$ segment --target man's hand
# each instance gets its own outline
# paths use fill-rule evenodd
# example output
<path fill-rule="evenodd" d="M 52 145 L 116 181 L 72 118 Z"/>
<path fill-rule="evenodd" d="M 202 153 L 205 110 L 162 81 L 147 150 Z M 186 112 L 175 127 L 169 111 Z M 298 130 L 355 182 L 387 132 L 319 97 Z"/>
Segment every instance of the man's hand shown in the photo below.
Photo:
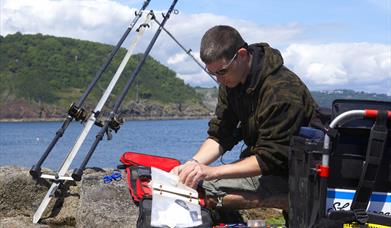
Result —
<path fill-rule="evenodd" d="M 204 180 L 209 180 L 213 179 L 213 171 L 214 171 L 213 167 L 210 167 L 200 163 L 194 160 L 190 160 L 184 164 L 176 167 L 170 172 L 179 175 L 180 181 L 186 185 L 195 189 L 196 189 L 199 182 L 199 181 Z"/>
<path fill-rule="evenodd" d="M 216 160 L 223 152 L 223 149 L 215 140 L 207 138 L 204 142 L 198 151 L 194 156 L 192 160 L 188 161 L 184 164 L 176 167 L 171 170 L 171 173 L 178 175 L 180 177 L 180 181 L 186 185 L 191 187 L 196 188 L 200 180 L 211 180 L 217 178 L 217 167 L 211 167 L 206 165 L 209 164 Z"/>
<path fill-rule="evenodd" d="M 184 165 L 180 165 L 175 167 L 169 172 L 178 176 L 179 176 L 180 170 L 182 170 Z"/>

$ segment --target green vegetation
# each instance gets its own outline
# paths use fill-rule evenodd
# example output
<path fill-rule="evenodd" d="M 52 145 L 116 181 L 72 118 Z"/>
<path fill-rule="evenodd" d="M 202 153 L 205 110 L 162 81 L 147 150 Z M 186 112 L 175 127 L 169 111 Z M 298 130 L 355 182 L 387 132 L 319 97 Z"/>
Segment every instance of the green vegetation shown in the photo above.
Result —
<path fill-rule="evenodd" d="M 70 103 L 75 102 L 83 93 L 111 52 L 112 46 L 98 43 L 67 38 L 62 38 L 40 34 L 32 35 L 24 35 L 18 33 L 0 37 L 0 104 L 10 97 L 14 97 L 34 103 L 43 103 L 60 107 L 68 107 Z M 135 80 L 125 100 L 125 104 L 138 99 L 165 104 L 201 104 L 201 96 L 191 87 L 182 80 L 176 77 L 176 73 L 148 56 L 146 63 Z M 102 94 L 115 72 L 126 52 L 122 47 L 105 73 L 87 101 L 88 104 L 95 104 Z M 113 93 L 118 95 L 126 83 L 141 56 L 141 54 L 132 56 Z M 114 103 L 115 95 L 110 97 L 110 103 Z"/>
<path fill-rule="evenodd" d="M 387 96 L 386 94 L 379 94 L 373 93 L 359 92 L 351 90 L 343 89 L 338 90 L 324 91 L 311 91 L 311 93 L 314 98 L 321 107 L 326 107 L 331 108 L 332 102 L 337 99 L 351 99 L 370 100 L 391 101 L 391 96 Z M 215 88 L 204 88 L 196 87 L 196 92 L 203 96 L 203 101 L 207 107 L 215 107 L 217 100 L 218 89 L 214 87 Z"/>
<path fill-rule="evenodd" d="M 275 226 L 276 227 L 286 227 L 284 226 L 285 224 L 285 220 L 283 216 L 278 216 L 280 217 L 274 217 L 266 220 L 266 224 Z"/>
<path fill-rule="evenodd" d="M 63 38 L 39 34 L 33 35 L 23 35 L 19 32 L 5 37 L 0 36 L 0 118 L 35 116 L 59 117 L 64 114 L 69 105 L 79 99 L 95 76 L 100 67 L 106 60 L 113 47 L 105 44 L 68 38 Z M 183 80 L 176 77 L 176 73 L 149 56 L 140 73 L 134 81 L 121 107 L 121 111 L 126 111 L 132 115 L 141 115 L 148 116 L 157 114 L 163 116 L 207 115 L 214 110 L 217 100 L 217 87 L 211 88 L 193 88 L 185 84 Z M 331 91 L 312 91 L 313 96 L 321 107 L 330 107 L 333 100 L 342 98 L 353 99 L 365 99 L 391 101 L 391 97 L 384 94 L 357 92 L 350 90 L 335 90 Z M 86 107 L 93 107 L 101 96 L 127 51 L 122 47 L 86 101 Z M 131 57 L 104 110 L 110 109 L 115 100 L 117 94 L 119 94 L 138 63 L 142 55 L 138 54 Z"/>

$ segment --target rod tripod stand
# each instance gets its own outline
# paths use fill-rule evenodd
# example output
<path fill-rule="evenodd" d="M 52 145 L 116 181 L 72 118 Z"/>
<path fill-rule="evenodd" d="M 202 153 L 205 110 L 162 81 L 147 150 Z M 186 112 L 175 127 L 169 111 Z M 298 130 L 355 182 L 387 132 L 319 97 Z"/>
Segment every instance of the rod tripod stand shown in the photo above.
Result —
<path fill-rule="evenodd" d="M 85 92 L 77 103 L 72 103 L 68 111 L 67 116 L 62 125 L 38 162 L 31 168 L 30 173 L 34 178 L 42 178 L 51 179 L 53 182 L 51 186 L 33 217 L 33 223 L 37 223 L 46 209 L 50 201 L 53 197 L 57 189 L 66 181 L 79 181 L 88 162 L 99 143 L 105 134 L 110 135 L 111 131 L 118 131 L 123 120 L 119 117 L 118 110 L 132 84 L 145 62 L 163 27 L 169 18 L 178 0 L 173 0 L 172 4 L 164 15 L 164 19 L 155 33 L 137 66 L 133 71 L 121 93 L 117 98 L 113 107 L 107 120 L 100 122 L 96 121 L 102 109 L 118 80 L 130 57 L 137 43 L 148 26 L 149 28 L 149 22 L 155 17 L 152 11 L 147 16 L 145 21 L 137 30 L 138 34 L 131 44 L 126 54 L 104 93 L 93 111 L 89 114 L 82 106 L 86 99 L 101 77 L 103 73 L 107 68 L 130 32 L 135 26 L 138 21 L 149 4 L 151 0 L 145 0 L 139 11 L 135 13 L 135 17 L 131 22 L 129 26 L 115 47 L 113 48 L 106 61 L 99 70 Z M 42 174 L 41 167 L 51 151 L 58 141 L 63 135 L 68 126 L 73 120 L 80 121 L 85 124 L 84 128 L 72 148 L 69 152 L 59 170 L 55 175 L 50 175 Z M 67 171 L 85 139 L 94 124 L 102 128 L 97 135 L 95 140 L 79 168 L 74 170 L 72 176 L 66 176 Z"/>

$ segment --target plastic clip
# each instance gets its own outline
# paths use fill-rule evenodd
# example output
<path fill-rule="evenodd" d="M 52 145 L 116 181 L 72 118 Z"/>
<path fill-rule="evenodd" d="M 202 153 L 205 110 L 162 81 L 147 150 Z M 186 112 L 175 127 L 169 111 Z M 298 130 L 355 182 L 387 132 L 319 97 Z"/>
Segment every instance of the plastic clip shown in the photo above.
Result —
<path fill-rule="evenodd" d="M 113 181 L 113 180 L 118 181 L 122 179 L 122 176 L 120 172 L 114 172 L 110 175 L 107 175 L 103 177 L 104 184 L 105 183 L 109 183 Z"/>

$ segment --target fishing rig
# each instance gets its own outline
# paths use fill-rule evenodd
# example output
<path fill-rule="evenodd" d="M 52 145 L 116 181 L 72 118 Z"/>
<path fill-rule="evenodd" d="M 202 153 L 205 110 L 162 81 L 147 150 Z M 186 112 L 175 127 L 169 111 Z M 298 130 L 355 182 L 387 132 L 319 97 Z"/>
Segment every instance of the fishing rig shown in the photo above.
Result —
<path fill-rule="evenodd" d="M 30 170 L 30 175 L 35 179 L 43 178 L 51 180 L 53 182 L 33 217 L 33 223 L 38 223 L 47 207 L 50 201 L 55 195 L 56 191 L 67 181 L 80 181 L 86 166 L 98 145 L 106 133 L 107 137 L 109 141 L 112 137 L 111 131 L 117 133 L 123 121 L 119 113 L 119 109 L 133 82 L 140 71 L 156 41 L 162 30 L 166 32 L 214 81 L 216 81 L 205 69 L 205 67 L 192 55 L 191 49 L 187 49 L 164 27 L 172 12 L 177 15 L 178 11 L 174 8 L 178 0 L 173 0 L 168 10 L 162 14 L 163 19 L 161 22 L 156 19 L 155 11 L 151 10 L 147 13 L 145 20 L 136 30 L 137 34 L 131 42 L 126 54 L 123 58 L 120 64 L 106 89 L 94 109 L 88 112 L 83 106 L 87 98 L 110 64 L 123 43 L 144 13 L 151 0 L 145 0 L 139 10 L 135 12 L 135 16 L 116 45 L 112 49 L 105 62 L 100 68 L 84 93 L 76 103 L 72 103 L 68 109 L 66 118 L 39 160 Z M 121 92 L 117 97 L 108 117 L 104 120 L 100 119 L 102 109 L 111 94 L 121 75 L 132 54 L 135 47 L 142 37 L 146 29 L 148 29 L 154 20 L 159 26 L 142 56 Z M 55 175 L 43 174 L 41 169 L 42 165 L 70 124 L 73 120 L 82 122 L 85 125 L 76 141 L 68 153 L 58 171 Z M 73 171 L 72 175 L 68 177 L 67 173 L 76 155 L 80 149 L 90 131 L 94 125 L 101 127 L 95 139 L 79 167 Z"/>

